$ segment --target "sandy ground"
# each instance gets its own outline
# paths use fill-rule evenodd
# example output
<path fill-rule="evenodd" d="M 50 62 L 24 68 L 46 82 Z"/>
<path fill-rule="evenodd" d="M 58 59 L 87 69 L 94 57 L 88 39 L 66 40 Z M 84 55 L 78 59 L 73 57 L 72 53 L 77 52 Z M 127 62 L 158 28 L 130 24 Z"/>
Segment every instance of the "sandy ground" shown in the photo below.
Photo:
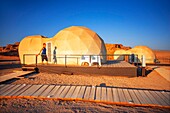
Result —
<path fill-rule="evenodd" d="M 77 85 L 87 85 L 98 86 L 103 85 L 110 86 L 125 87 L 136 88 L 155 89 L 166 90 L 170 90 L 170 83 L 156 72 L 154 71 L 153 71 L 146 77 L 131 77 L 133 78 L 123 77 L 105 76 L 106 75 L 101 76 L 93 75 L 70 75 L 60 74 L 62 75 L 57 74 L 41 73 L 34 75 L 32 76 L 34 77 L 23 78 L 12 83 L 13 84 L 58 84 Z"/>
<path fill-rule="evenodd" d="M 0 113 L 26 113 L 24 112 L 31 113 L 71 113 L 138 113 L 136 112 L 143 113 L 169 113 L 170 109 L 153 108 L 145 107 L 129 107 L 112 105 L 108 105 L 100 103 L 95 103 L 75 101 L 67 101 L 51 100 L 47 100 L 29 99 L 0 99 L 0 109 L 1 107 Z"/>
<path fill-rule="evenodd" d="M 160 62 L 161 63 L 170 64 L 170 50 L 153 50 L 154 54 L 155 52 L 156 57 Z"/>

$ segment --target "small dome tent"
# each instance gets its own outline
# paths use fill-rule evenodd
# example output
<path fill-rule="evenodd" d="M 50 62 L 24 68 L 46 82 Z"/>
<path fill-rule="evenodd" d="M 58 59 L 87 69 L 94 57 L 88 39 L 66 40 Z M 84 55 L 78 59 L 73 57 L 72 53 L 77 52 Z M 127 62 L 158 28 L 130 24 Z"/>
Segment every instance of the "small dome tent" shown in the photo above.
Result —
<path fill-rule="evenodd" d="M 38 54 L 42 48 L 43 44 L 44 43 L 49 39 L 45 37 L 40 35 L 36 35 L 34 36 L 28 36 L 26 37 L 20 42 L 19 47 L 19 55 L 21 63 L 31 64 L 35 64 L 35 55 L 26 55 L 24 59 L 23 56 L 25 54 Z M 38 57 L 38 62 L 41 62 L 41 57 Z"/>
<path fill-rule="evenodd" d="M 114 60 L 124 60 L 125 58 L 124 54 L 125 55 L 130 55 L 131 53 L 131 52 L 123 49 L 119 49 L 115 51 L 114 54 Z"/>
<path fill-rule="evenodd" d="M 145 46 L 135 46 L 135 47 L 129 50 L 127 51 L 129 51 L 133 54 L 139 55 L 138 56 L 138 58 L 141 63 L 142 54 L 143 55 L 144 55 L 146 59 L 146 63 L 154 63 L 155 59 L 155 54 L 154 53 L 149 47 Z"/>
<path fill-rule="evenodd" d="M 120 49 L 119 49 L 115 51 L 114 54 L 114 60 L 123 60 L 124 59 L 124 55 L 123 57 L 122 55 L 126 54 L 126 50 Z"/>

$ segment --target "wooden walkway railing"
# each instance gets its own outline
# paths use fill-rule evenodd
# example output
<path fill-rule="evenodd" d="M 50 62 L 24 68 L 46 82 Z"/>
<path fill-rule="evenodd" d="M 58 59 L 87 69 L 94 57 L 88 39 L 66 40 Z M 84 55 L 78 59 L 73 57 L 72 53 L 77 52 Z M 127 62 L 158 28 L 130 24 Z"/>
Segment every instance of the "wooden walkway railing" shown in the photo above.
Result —
<path fill-rule="evenodd" d="M 170 108 L 170 91 L 149 90 L 139 89 L 119 88 L 114 87 L 86 86 L 79 86 L 59 85 L 29 85 L 23 84 L 17 85 L 5 84 L 1 84 L 0 87 L 0 98 L 30 98 L 51 99 L 72 100 L 77 100 L 95 102 L 100 102 L 109 104 L 113 104 L 131 106 L 142 106 L 161 107 Z"/>

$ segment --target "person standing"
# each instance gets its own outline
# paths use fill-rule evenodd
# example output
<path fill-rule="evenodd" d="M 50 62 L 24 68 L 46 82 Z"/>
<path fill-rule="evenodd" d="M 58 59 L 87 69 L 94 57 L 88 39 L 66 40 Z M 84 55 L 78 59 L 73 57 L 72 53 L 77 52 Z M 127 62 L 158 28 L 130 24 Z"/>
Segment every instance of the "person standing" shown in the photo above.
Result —
<path fill-rule="evenodd" d="M 53 55 L 54 65 L 56 63 L 57 64 L 56 51 L 57 47 L 55 46 L 53 53 Z"/>
<path fill-rule="evenodd" d="M 42 62 L 42 64 L 45 59 L 48 65 L 48 59 L 46 53 L 46 43 L 43 43 L 43 48 L 42 48 L 37 56 L 40 55 L 41 52 Z"/>

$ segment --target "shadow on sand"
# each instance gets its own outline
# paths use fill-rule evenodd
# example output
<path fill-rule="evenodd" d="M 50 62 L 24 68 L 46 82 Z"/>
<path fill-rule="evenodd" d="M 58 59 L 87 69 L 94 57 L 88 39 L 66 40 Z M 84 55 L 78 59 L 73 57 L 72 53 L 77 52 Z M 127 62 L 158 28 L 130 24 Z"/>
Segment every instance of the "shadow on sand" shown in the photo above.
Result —
<path fill-rule="evenodd" d="M 35 79 L 36 78 L 35 75 L 39 73 L 35 72 L 34 72 L 32 73 L 23 75 L 19 77 L 10 79 L 2 82 L 0 82 L 0 84 L 10 84 L 14 82 L 23 78 Z"/>
<path fill-rule="evenodd" d="M 155 69 L 159 67 L 155 67 L 153 68 L 145 69 L 145 77 L 149 76 L 147 75 L 149 74 Z M 142 76 L 142 67 L 138 67 L 137 70 L 137 74 L 138 78 L 140 76 Z"/>

